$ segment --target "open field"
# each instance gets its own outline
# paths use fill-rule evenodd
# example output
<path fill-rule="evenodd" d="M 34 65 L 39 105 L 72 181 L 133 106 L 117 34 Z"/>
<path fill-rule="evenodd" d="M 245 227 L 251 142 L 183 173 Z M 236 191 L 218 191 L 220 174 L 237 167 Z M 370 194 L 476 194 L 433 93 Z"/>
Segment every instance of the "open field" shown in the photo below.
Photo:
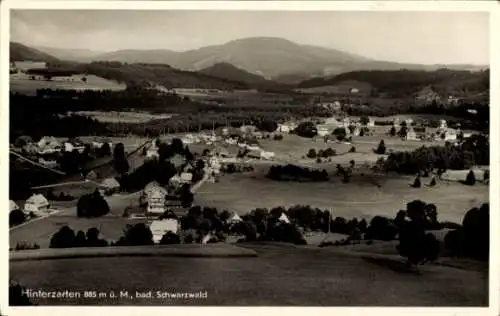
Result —
<path fill-rule="evenodd" d="M 261 140 L 259 142 L 264 150 L 275 152 L 277 159 L 301 159 L 306 156 L 307 152 L 312 148 L 316 150 L 330 148 L 335 149 L 338 155 L 342 155 L 347 153 L 353 145 L 356 149 L 356 154 L 348 153 L 361 160 L 372 161 L 376 161 L 379 156 L 372 151 L 378 146 L 381 139 L 383 139 L 388 152 L 395 151 L 411 151 L 423 146 L 442 145 L 443 142 L 404 141 L 397 137 L 391 137 L 385 134 L 389 129 L 385 127 L 374 127 L 374 136 L 353 137 L 351 144 L 339 143 L 332 141 L 325 143 L 322 137 L 317 137 L 313 139 L 300 137 L 296 135 L 284 135 L 284 139 L 280 141 L 270 140 Z M 331 157 L 333 162 L 336 159 L 343 159 L 339 157 Z"/>
<path fill-rule="evenodd" d="M 353 175 L 350 183 L 344 185 L 337 176 L 328 182 L 316 183 L 280 182 L 265 179 L 264 172 L 268 169 L 260 166 L 254 173 L 228 175 L 221 177 L 218 183 L 208 183 L 201 187 L 195 197 L 195 203 L 199 205 L 217 207 L 220 211 L 225 209 L 243 214 L 248 212 L 257 207 L 264 207 L 269 209 L 276 206 L 309 205 L 323 209 L 333 209 L 334 216 L 341 216 L 349 219 L 355 217 L 369 219 L 376 215 L 386 216 L 391 218 L 395 217 L 398 210 L 406 208 L 406 203 L 417 199 L 436 204 L 438 209 L 439 219 L 456 222 L 461 222 L 464 215 L 468 210 L 489 201 L 489 186 L 479 183 L 474 186 L 466 186 L 456 182 L 444 181 L 439 181 L 437 186 L 433 188 L 424 186 L 419 189 L 409 187 L 414 177 L 390 177 L 371 175 Z M 422 179 L 424 184 L 429 180 Z"/>
<path fill-rule="evenodd" d="M 36 94 L 36 90 L 45 88 L 52 89 L 97 90 L 123 90 L 127 87 L 122 84 L 92 75 L 85 76 L 81 75 L 74 75 L 70 77 L 58 77 L 50 81 L 39 79 L 35 80 L 31 80 L 29 75 L 21 74 L 10 75 L 10 91 L 25 94 L 32 95 Z M 81 77 L 86 77 L 88 81 L 83 82 Z"/>
<path fill-rule="evenodd" d="M 123 231 L 127 224 L 133 224 L 147 221 L 144 219 L 129 219 L 110 217 L 105 217 L 93 219 L 81 218 L 77 218 L 76 215 L 64 215 L 55 214 L 55 215 L 33 223 L 17 228 L 10 231 L 10 247 L 14 248 L 18 242 L 36 243 L 42 248 L 48 248 L 49 246 L 51 237 L 63 226 L 67 225 L 76 232 L 79 230 L 86 232 L 89 228 L 95 227 L 99 229 L 100 233 L 100 237 L 109 241 L 116 241 L 123 235 Z"/>
<path fill-rule="evenodd" d="M 156 119 L 166 119 L 170 118 L 176 114 L 153 114 L 142 112 L 134 112 L 112 111 L 108 112 L 96 111 L 79 111 L 73 113 L 77 115 L 87 116 L 95 119 L 100 122 L 113 123 L 144 123 Z"/>
<path fill-rule="evenodd" d="M 79 291 L 91 289 L 102 292 L 120 289 L 128 290 L 132 296 L 135 291 L 169 291 L 190 292 L 207 291 L 208 297 L 200 300 L 152 299 L 99 299 L 100 303 L 116 305 L 177 305 L 270 306 L 282 306 L 286 305 L 303 306 L 488 306 L 488 273 L 486 268 L 480 271 L 459 269 L 435 264 L 428 264 L 420 267 L 421 274 L 405 273 L 400 257 L 365 255 L 338 250 L 262 244 L 241 245 L 257 252 L 257 257 L 231 258 L 183 258 L 155 256 L 86 258 L 32 261 L 11 261 L 9 276 L 27 288 L 37 288 Z M 97 300 L 77 298 L 60 300 L 41 299 L 36 302 L 43 305 L 82 304 L 95 305 Z M 189 245 L 196 248 L 200 245 Z"/>

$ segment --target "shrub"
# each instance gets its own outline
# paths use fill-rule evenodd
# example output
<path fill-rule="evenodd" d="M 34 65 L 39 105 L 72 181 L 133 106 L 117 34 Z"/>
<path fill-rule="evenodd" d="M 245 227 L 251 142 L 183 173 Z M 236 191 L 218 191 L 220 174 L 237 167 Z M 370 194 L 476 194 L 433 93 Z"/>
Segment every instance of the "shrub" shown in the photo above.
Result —
<path fill-rule="evenodd" d="M 75 238 L 75 234 L 73 230 L 68 226 L 64 226 L 60 228 L 60 230 L 53 235 L 50 241 L 50 248 L 69 248 L 73 247 L 73 243 Z"/>
<path fill-rule="evenodd" d="M 307 157 L 309 158 L 316 158 L 317 154 L 315 149 L 312 148 L 308 150 Z"/>
<path fill-rule="evenodd" d="M 316 161 L 317 163 L 321 163 L 322 161 L 320 157 L 317 157 Z"/>
<path fill-rule="evenodd" d="M 353 146 L 349 149 L 349 153 L 355 153 L 356 152 L 356 148 L 357 147 Z"/>
<path fill-rule="evenodd" d="M 274 135 L 273 139 L 277 141 L 283 140 L 283 135 L 279 134 L 275 135 Z"/>
<path fill-rule="evenodd" d="M 80 197 L 77 204 L 77 217 L 99 217 L 109 213 L 110 208 L 107 202 L 97 189 L 93 194 L 87 194 Z"/>
<path fill-rule="evenodd" d="M 130 246 L 149 245 L 154 245 L 153 239 L 153 235 L 150 229 L 143 223 L 139 223 L 134 225 L 127 225 L 124 231 L 124 235 L 115 243 L 115 246 Z"/>
<path fill-rule="evenodd" d="M 392 137 L 396 136 L 396 128 L 393 126 L 392 126 L 389 132 L 389 135 Z"/>
<path fill-rule="evenodd" d="M 181 243 L 180 236 L 170 231 L 167 231 L 162 237 L 160 241 L 161 246 L 162 245 L 169 244 L 179 244 Z"/>
<path fill-rule="evenodd" d="M 395 225 L 391 223 L 390 219 L 380 216 L 375 216 L 371 221 L 369 226 L 366 231 L 365 239 L 369 239 L 382 240 L 387 241 L 394 240 L 397 234 L 397 229 Z"/>
<path fill-rule="evenodd" d="M 23 223 L 26 221 L 26 216 L 24 212 L 23 211 L 19 209 L 15 209 L 9 213 L 9 225 L 10 227 L 22 224 Z"/>
<path fill-rule="evenodd" d="M 411 186 L 414 188 L 420 188 L 421 186 L 421 181 L 419 176 L 417 176 L 414 181 L 414 182 Z"/>

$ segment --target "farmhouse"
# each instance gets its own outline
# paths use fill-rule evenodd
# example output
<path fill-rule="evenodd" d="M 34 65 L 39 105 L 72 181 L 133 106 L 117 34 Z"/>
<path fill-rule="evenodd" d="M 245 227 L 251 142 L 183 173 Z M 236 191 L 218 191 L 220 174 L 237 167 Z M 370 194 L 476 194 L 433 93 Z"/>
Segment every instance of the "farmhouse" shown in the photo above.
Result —
<path fill-rule="evenodd" d="M 317 135 L 323 137 L 327 135 L 329 135 L 329 133 L 328 129 L 324 127 L 319 127 L 318 125 L 317 130 Z"/>
<path fill-rule="evenodd" d="M 288 223 L 286 224 L 290 223 L 290 221 L 286 215 L 284 214 L 286 213 L 282 213 L 280 217 L 279 216 L 278 221 L 285 223 Z"/>
<path fill-rule="evenodd" d="M 24 208 L 26 212 L 41 213 L 48 212 L 50 206 L 48 200 L 41 194 L 33 194 L 25 203 Z"/>
<path fill-rule="evenodd" d="M 406 140 L 418 140 L 417 134 L 416 133 L 414 129 L 410 126 L 409 128 L 408 126 L 408 130 L 406 136 Z"/>
<path fill-rule="evenodd" d="M 118 181 L 114 178 L 106 178 L 101 182 L 100 186 L 99 186 L 102 192 L 107 195 L 115 193 L 120 189 L 120 185 Z"/>
<path fill-rule="evenodd" d="M 185 144 L 192 144 L 197 143 L 201 140 L 199 138 L 191 134 L 187 134 L 181 139 L 184 145 Z"/>
<path fill-rule="evenodd" d="M 54 160 L 46 160 L 43 158 L 39 158 L 38 161 L 41 164 L 47 167 L 52 168 L 57 168 L 58 164 L 58 162 Z"/>
<path fill-rule="evenodd" d="M 374 122 L 373 118 L 369 118 L 369 122 L 367 124 L 368 127 L 374 127 L 375 125 L 375 120 Z"/>
<path fill-rule="evenodd" d="M 180 176 L 181 183 L 188 183 L 188 184 L 192 182 L 193 174 L 188 172 L 182 172 Z"/>
<path fill-rule="evenodd" d="M 240 216 L 236 213 L 235 213 L 227 220 L 228 224 L 235 224 L 243 221 Z"/>
<path fill-rule="evenodd" d="M 164 213 L 165 209 L 165 197 L 167 194 L 167 190 L 162 187 L 156 182 L 149 182 L 144 189 L 145 196 L 147 205 L 146 215 L 159 215 Z"/>
<path fill-rule="evenodd" d="M 271 160 L 275 157 L 275 153 L 274 152 L 262 151 L 260 153 L 260 158 L 263 159 L 267 160 Z"/>
<path fill-rule="evenodd" d="M 160 220 L 156 220 L 151 223 L 149 227 L 153 235 L 153 240 L 155 243 L 159 243 L 165 233 L 170 232 L 177 234 L 179 230 L 179 223 L 177 219 L 164 219 Z"/>
<path fill-rule="evenodd" d="M 60 142 L 54 137 L 45 136 L 40 139 L 41 140 L 37 143 L 39 150 L 37 151 L 41 154 L 44 154 L 57 152 L 61 150 L 62 146 Z"/>
<path fill-rule="evenodd" d="M 294 124 L 286 123 L 282 123 L 284 124 L 278 124 L 278 126 L 276 132 L 284 133 L 288 133 L 292 131 L 296 126 L 292 125 Z"/>

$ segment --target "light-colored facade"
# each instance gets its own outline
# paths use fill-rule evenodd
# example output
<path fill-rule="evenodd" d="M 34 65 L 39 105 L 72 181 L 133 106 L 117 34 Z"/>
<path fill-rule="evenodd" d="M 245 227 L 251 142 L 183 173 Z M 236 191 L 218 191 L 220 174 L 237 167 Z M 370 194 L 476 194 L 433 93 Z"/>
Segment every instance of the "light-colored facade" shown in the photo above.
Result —
<path fill-rule="evenodd" d="M 25 203 L 24 208 L 26 212 L 41 213 L 47 213 L 49 210 L 50 205 L 49 204 L 48 200 L 41 194 L 33 194 Z"/>

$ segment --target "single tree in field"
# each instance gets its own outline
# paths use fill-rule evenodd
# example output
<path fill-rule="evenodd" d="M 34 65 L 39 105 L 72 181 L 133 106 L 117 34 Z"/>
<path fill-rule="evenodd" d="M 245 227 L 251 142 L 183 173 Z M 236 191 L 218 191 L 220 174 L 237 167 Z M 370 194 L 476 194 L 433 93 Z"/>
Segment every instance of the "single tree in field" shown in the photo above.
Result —
<path fill-rule="evenodd" d="M 389 132 L 389 135 L 392 137 L 396 136 L 396 128 L 393 126 L 392 126 Z"/>
<path fill-rule="evenodd" d="M 417 176 L 414 181 L 414 182 L 411 186 L 414 188 L 420 188 L 421 186 L 421 182 L 420 177 L 418 174 Z"/>
<path fill-rule="evenodd" d="M 115 146 L 113 153 L 113 165 L 116 171 L 121 175 L 122 175 L 128 172 L 130 167 L 126 156 L 123 143 L 120 143 Z"/>
<path fill-rule="evenodd" d="M 375 153 L 379 154 L 383 154 L 382 155 L 386 153 L 386 148 L 384 140 L 381 140 L 377 148 L 376 150 L 375 148 Z"/>
<path fill-rule="evenodd" d="M 475 185 L 476 181 L 475 175 L 473 171 L 474 170 L 470 170 L 466 177 L 465 184 L 470 185 Z"/>

